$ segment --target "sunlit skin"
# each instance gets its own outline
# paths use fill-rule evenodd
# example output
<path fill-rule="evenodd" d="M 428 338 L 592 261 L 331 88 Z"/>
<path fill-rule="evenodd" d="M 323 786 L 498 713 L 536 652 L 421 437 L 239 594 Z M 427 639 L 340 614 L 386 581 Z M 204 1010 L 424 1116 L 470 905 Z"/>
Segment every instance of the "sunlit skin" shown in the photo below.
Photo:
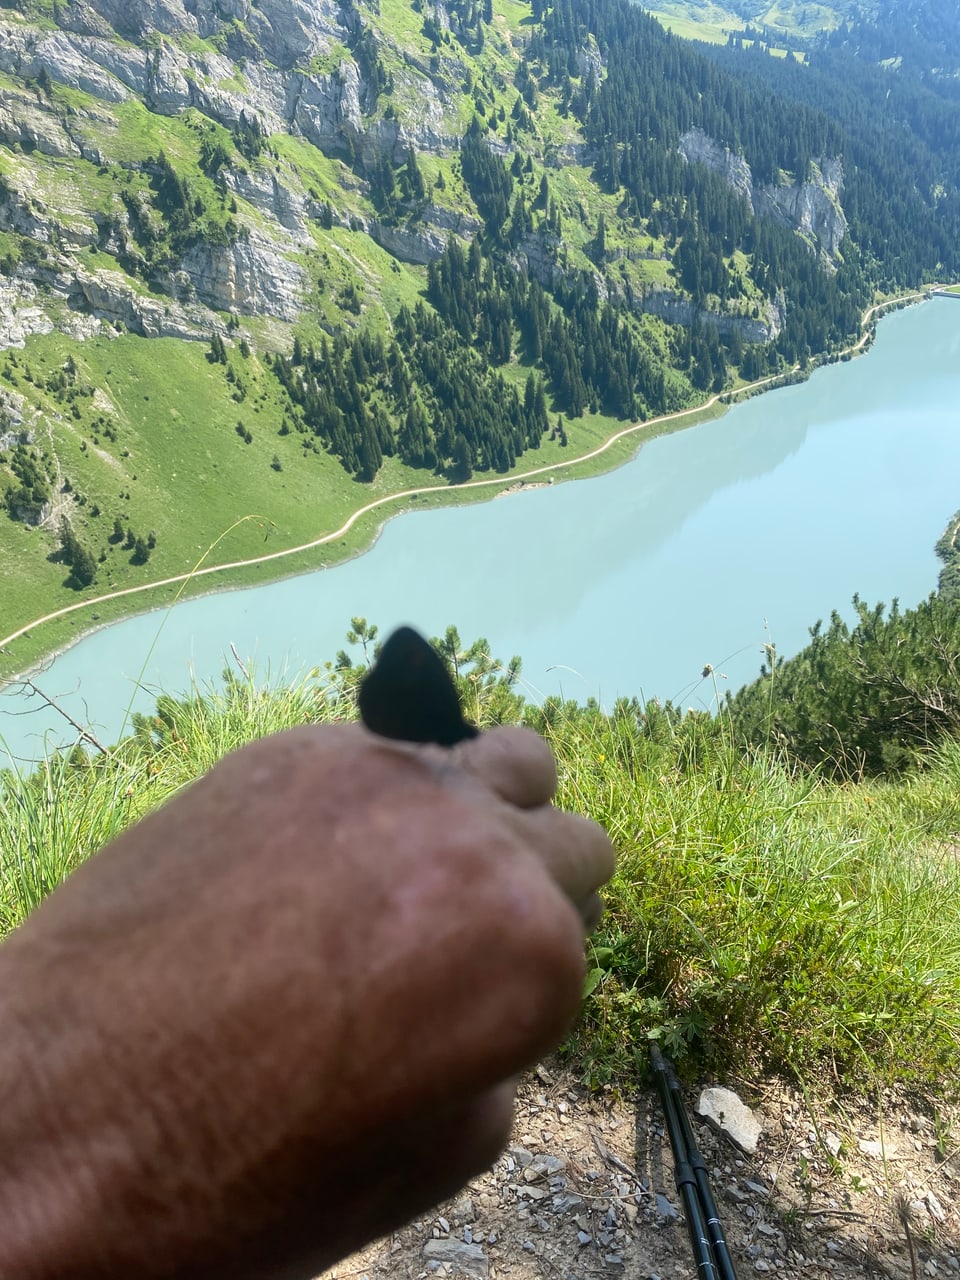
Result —
<path fill-rule="evenodd" d="M 582 981 L 583 936 L 599 916 L 598 889 L 613 871 L 609 841 L 595 824 L 552 808 L 555 764 L 543 741 L 522 729 L 498 729 L 449 749 L 385 741 L 357 725 L 300 728 L 250 745 L 93 858 L 0 948 L 0 1276 L 32 1277 L 306 1277 L 454 1190 L 491 1161 L 508 1136 L 515 1074 L 557 1043 L 577 1010 Z"/>

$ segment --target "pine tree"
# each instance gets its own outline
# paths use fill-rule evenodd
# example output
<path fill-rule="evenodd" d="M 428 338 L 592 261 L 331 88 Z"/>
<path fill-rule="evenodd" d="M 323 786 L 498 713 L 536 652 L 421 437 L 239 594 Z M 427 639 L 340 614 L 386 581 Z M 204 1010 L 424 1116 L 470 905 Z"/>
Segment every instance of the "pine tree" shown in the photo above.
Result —
<path fill-rule="evenodd" d="M 77 548 L 72 567 L 72 576 L 80 587 L 87 587 L 94 582 L 96 574 L 96 563 L 89 551 L 81 545 Z"/>

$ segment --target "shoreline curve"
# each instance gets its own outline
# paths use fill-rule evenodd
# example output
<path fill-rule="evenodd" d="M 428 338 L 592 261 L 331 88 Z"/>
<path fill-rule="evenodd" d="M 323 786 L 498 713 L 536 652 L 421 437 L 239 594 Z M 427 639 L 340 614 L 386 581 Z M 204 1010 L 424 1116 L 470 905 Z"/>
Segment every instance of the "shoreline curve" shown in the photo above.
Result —
<path fill-rule="evenodd" d="M 455 492 L 500 486 L 522 488 L 528 480 L 573 468 L 600 456 L 625 438 L 686 417 L 709 411 L 722 401 L 725 407 L 741 397 L 781 383 L 799 370 L 796 366 L 728 391 L 718 392 L 696 406 L 631 424 L 613 433 L 598 446 L 584 454 L 513 475 L 466 482 L 460 485 L 447 484 L 422 486 L 385 495 L 356 509 L 339 528 L 302 544 L 256 557 L 203 567 L 203 562 L 215 549 L 221 539 L 241 522 L 266 518 L 252 515 L 242 517 L 222 533 L 190 571 L 106 593 L 65 606 L 34 619 L 0 640 L 0 653 L 17 640 L 43 625 L 110 601 L 142 594 L 179 584 L 181 589 L 170 603 L 133 611 L 129 615 L 172 609 L 179 601 L 184 588 L 201 578 L 278 561 L 313 550 L 341 538 L 364 516 L 392 503 L 426 494 Z M 839 358 L 861 352 L 872 335 L 869 322 L 879 313 L 891 307 L 900 307 L 935 296 L 939 285 L 929 285 L 920 290 L 872 304 L 861 316 L 862 333 L 857 342 L 831 355 Z M 0 690 L 22 679 L 45 662 L 65 652 L 101 628 L 93 625 L 71 639 L 68 644 L 47 651 L 28 668 L 0 679 Z M 368 547 L 357 554 L 365 554 L 375 543 L 384 524 L 384 520 L 378 526 Z M 108 627 L 123 619 L 116 618 L 102 624 Z M 234 588 L 214 587 L 210 594 Z"/>

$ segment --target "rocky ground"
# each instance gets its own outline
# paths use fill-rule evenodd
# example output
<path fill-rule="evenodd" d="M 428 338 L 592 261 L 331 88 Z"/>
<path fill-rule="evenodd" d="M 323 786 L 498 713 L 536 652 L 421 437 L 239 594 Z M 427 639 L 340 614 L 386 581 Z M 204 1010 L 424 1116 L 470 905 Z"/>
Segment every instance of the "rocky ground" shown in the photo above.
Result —
<path fill-rule="evenodd" d="M 511 1145 L 490 1172 L 470 1183 L 459 1198 L 338 1265 L 325 1280 L 449 1277 L 576 1280 L 592 1277 L 692 1280 L 696 1272 L 674 1182 L 671 1152 L 656 1092 L 643 1090 L 635 1097 L 590 1094 L 569 1071 L 552 1063 L 540 1067 L 522 1083 Z M 954 1200 L 960 1176 L 960 1137 L 951 1137 L 952 1115 L 888 1090 L 866 1103 L 824 1096 L 807 1099 L 776 1081 L 750 1088 L 736 1081 L 720 1081 L 747 1102 L 763 1130 L 752 1156 L 696 1114 L 700 1094 L 687 1094 L 687 1110 L 706 1163 L 739 1278 L 772 1272 L 778 1277 L 879 1275 L 898 1280 L 960 1276 L 960 1220 Z"/>

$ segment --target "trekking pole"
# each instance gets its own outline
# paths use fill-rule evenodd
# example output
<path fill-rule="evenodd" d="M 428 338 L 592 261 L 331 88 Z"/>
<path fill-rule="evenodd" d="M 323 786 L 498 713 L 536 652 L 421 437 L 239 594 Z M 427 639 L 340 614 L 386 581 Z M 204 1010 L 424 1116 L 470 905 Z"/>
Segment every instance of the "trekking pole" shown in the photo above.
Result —
<path fill-rule="evenodd" d="M 674 1157 L 676 1186 L 683 1202 L 695 1262 L 700 1280 L 736 1280 L 736 1275 L 710 1187 L 706 1166 L 697 1146 L 685 1109 L 676 1073 L 655 1042 L 650 1042 L 651 1063 L 659 1090 L 667 1129 Z"/>

